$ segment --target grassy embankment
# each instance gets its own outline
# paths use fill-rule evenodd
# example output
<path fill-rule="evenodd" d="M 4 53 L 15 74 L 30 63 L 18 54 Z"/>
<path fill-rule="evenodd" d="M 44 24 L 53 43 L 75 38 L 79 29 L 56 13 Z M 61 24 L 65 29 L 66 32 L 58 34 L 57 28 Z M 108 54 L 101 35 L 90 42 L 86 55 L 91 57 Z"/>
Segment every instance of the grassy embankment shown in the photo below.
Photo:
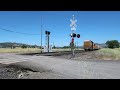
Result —
<path fill-rule="evenodd" d="M 103 48 L 103 49 L 98 50 L 99 58 L 106 60 L 120 60 L 120 48 L 111 49 L 107 48 Z"/>

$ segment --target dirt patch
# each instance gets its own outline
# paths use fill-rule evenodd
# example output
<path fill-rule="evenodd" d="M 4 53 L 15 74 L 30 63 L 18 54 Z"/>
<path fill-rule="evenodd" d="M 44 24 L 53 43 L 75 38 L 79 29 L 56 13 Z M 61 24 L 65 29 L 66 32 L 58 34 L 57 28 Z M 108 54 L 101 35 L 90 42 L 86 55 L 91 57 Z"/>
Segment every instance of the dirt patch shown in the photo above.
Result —
<path fill-rule="evenodd" d="M 13 64 L 6 66 L 6 68 L 14 68 L 16 72 L 17 71 L 19 70 L 25 72 L 27 71 L 38 72 L 38 71 L 33 70 L 29 68 L 25 68 L 17 65 L 11 65 Z"/>
<path fill-rule="evenodd" d="M 19 65 L 11 64 L 10 65 L 0 64 L 0 79 L 45 79 L 53 77 L 54 79 L 54 74 L 51 73 L 54 73 L 50 70 L 43 70 L 39 72 L 40 71 L 33 70 L 29 68 L 25 68 Z"/>
<path fill-rule="evenodd" d="M 70 53 L 69 54 L 64 54 L 59 56 L 58 55 L 54 55 L 54 57 L 58 57 L 58 58 L 66 58 L 66 59 L 79 59 L 80 57 L 81 59 L 89 59 L 90 58 L 90 59 L 95 57 L 93 57 L 95 52 L 94 51 L 91 51 L 91 52 L 76 52 L 74 57 L 72 57 L 72 54 Z M 72 57 L 72 58 L 71 57 Z"/>
<path fill-rule="evenodd" d="M 0 59 L 5 59 L 2 57 L 0 57 Z"/>
<path fill-rule="evenodd" d="M 25 76 L 29 74 L 27 72 L 29 71 L 34 72 L 38 72 L 33 70 L 32 70 L 28 68 L 24 68 L 19 66 L 13 65 L 8 65 L 0 64 L 0 79 L 20 79 L 21 77 L 21 79 Z"/>

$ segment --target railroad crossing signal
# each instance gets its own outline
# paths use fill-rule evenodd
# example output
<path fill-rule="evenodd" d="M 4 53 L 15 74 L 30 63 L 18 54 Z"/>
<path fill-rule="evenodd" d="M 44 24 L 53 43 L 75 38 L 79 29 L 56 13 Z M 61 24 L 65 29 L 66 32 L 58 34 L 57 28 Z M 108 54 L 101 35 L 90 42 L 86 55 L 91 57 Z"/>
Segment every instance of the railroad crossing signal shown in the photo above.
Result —
<path fill-rule="evenodd" d="M 76 37 L 76 35 L 77 34 L 73 33 L 73 37 Z"/>
<path fill-rule="evenodd" d="M 80 38 L 80 34 L 77 34 L 73 31 L 75 31 L 77 26 L 76 24 L 77 20 L 76 21 L 73 14 L 73 18 L 71 20 L 70 18 L 71 24 L 70 25 L 72 32 L 70 35 L 71 37 L 70 48 L 71 46 L 72 57 L 74 57 L 74 50 L 75 46 L 74 43 L 74 39 L 75 37 Z"/>
<path fill-rule="evenodd" d="M 74 33 L 69 36 L 74 37 L 80 38 L 80 34 L 77 34 L 77 35 Z"/>
<path fill-rule="evenodd" d="M 50 32 L 49 31 L 45 31 L 46 36 L 47 35 L 50 35 Z"/>
<path fill-rule="evenodd" d="M 74 38 L 72 38 L 72 43 L 74 43 Z"/>
<path fill-rule="evenodd" d="M 70 45 L 71 49 L 74 49 L 74 42 L 71 42 Z"/>
<path fill-rule="evenodd" d="M 72 31 L 76 30 L 77 25 L 76 24 L 77 20 L 74 19 L 74 14 L 72 19 L 70 19 L 71 23 L 70 26 Z"/>
<path fill-rule="evenodd" d="M 45 47 L 47 50 L 48 53 L 50 48 L 49 44 L 49 40 L 50 32 L 49 31 L 45 31 L 46 37 L 46 47 Z"/>
<path fill-rule="evenodd" d="M 77 38 L 80 38 L 80 34 L 77 34 Z"/>

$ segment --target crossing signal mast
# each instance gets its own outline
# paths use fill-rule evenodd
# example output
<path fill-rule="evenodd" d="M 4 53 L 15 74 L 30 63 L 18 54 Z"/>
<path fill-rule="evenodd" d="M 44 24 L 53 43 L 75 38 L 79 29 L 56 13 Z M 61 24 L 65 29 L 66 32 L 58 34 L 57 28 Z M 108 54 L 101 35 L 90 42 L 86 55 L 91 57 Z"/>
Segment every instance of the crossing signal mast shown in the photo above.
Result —
<path fill-rule="evenodd" d="M 77 25 L 76 24 L 77 20 L 75 20 L 75 16 L 73 15 L 71 20 L 70 18 L 71 24 L 70 25 L 72 33 L 70 34 L 71 38 L 70 46 L 71 48 L 72 55 L 74 58 L 74 47 L 75 47 L 74 43 L 74 39 L 75 37 L 80 38 L 80 34 L 76 34 L 75 32 Z"/>
<path fill-rule="evenodd" d="M 49 39 L 50 35 L 50 31 L 45 31 L 46 37 L 46 46 L 45 50 L 46 48 L 45 52 L 53 52 L 51 50 L 52 48 L 53 47 L 49 45 L 49 43 L 50 37 Z"/>

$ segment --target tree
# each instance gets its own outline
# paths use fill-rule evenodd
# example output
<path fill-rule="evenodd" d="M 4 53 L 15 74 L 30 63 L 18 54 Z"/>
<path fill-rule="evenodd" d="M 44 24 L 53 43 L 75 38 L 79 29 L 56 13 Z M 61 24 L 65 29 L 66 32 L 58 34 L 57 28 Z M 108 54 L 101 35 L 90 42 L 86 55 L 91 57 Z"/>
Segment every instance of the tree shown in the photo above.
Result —
<path fill-rule="evenodd" d="M 56 48 L 54 44 L 53 49 L 55 49 Z"/>
<path fill-rule="evenodd" d="M 24 44 L 20 47 L 22 48 L 26 48 L 28 47 Z"/>
<path fill-rule="evenodd" d="M 64 49 L 69 48 L 71 47 L 69 46 L 63 46 Z"/>
<path fill-rule="evenodd" d="M 110 40 L 112 41 L 108 41 L 107 40 L 106 45 L 108 45 L 108 48 L 119 48 L 119 44 L 118 40 Z"/>

